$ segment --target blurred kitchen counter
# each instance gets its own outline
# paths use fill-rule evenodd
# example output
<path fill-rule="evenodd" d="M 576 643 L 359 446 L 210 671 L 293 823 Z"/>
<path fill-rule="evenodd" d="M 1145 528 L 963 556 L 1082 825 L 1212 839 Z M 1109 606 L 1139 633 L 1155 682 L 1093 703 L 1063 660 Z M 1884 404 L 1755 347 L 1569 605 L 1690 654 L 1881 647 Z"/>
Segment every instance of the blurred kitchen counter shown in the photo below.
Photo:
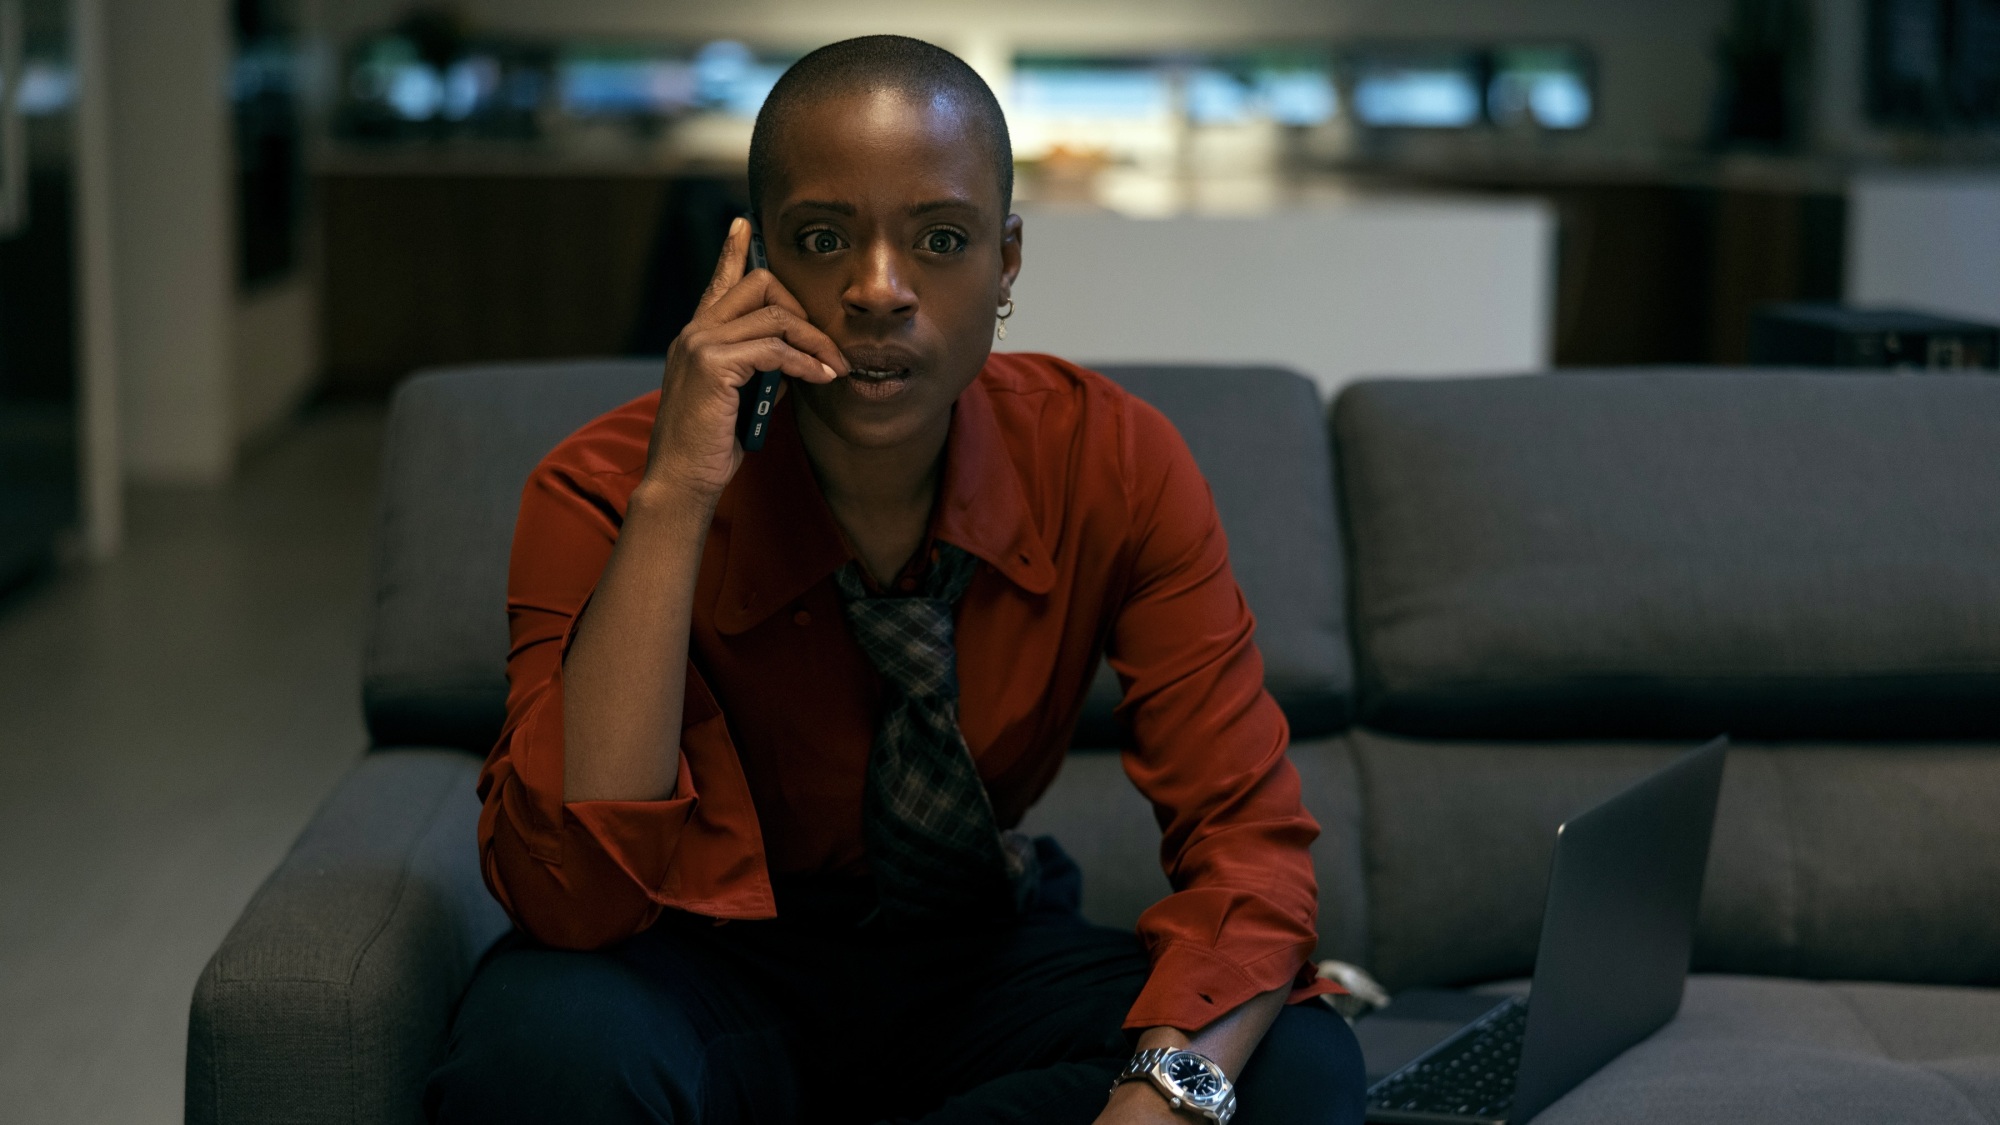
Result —
<path fill-rule="evenodd" d="M 458 141 L 434 144 L 324 145 L 313 158 L 323 250 L 326 382 L 336 393 L 377 393 L 416 368 L 446 363 L 661 352 L 688 316 L 713 265 L 727 217 L 747 201 L 737 137 L 636 136 L 627 131 L 569 136 L 560 142 Z M 1024 166 L 1016 190 L 1021 202 L 1041 210 L 1102 210 L 1128 217 L 1263 216 L 1391 198 L 1531 197 L 1548 202 L 1557 218 L 1550 355 L 1556 365 L 1740 362 L 1752 310 L 1767 301 L 1839 298 L 1844 264 L 1846 170 L 1827 162 L 1751 157 L 1580 161 L 1501 152 L 1440 157 L 1417 152 L 1392 159 L 1353 159 L 1309 174 L 1285 174 L 1254 163 L 1235 174 L 1173 175 L 1118 168 Z"/>

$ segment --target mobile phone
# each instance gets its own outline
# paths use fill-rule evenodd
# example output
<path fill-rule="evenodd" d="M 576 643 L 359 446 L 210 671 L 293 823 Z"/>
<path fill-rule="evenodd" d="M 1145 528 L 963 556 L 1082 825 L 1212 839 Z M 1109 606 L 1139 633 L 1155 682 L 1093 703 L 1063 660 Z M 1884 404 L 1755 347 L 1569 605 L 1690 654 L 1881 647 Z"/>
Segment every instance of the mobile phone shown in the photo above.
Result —
<path fill-rule="evenodd" d="M 770 418 L 781 385 L 782 373 L 778 371 L 760 371 L 739 388 L 739 410 L 736 422 L 736 436 L 746 453 L 761 450 L 766 437 Z M 769 269 L 761 230 L 755 215 L 747 215 L 751 231 L 746 270 Z"/>

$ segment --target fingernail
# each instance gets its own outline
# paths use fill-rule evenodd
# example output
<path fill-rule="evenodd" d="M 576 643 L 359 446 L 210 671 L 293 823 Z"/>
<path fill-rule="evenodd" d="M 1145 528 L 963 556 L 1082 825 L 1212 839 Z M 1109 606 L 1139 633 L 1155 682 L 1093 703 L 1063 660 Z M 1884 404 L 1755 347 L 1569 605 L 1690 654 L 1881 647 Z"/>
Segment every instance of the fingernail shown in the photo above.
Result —
<path fill-rule="evenodd" d="M 822 368 L 828 378 L 831 379 L 837 377 L 837 372 L 829 365 L 822 362 Z"/>

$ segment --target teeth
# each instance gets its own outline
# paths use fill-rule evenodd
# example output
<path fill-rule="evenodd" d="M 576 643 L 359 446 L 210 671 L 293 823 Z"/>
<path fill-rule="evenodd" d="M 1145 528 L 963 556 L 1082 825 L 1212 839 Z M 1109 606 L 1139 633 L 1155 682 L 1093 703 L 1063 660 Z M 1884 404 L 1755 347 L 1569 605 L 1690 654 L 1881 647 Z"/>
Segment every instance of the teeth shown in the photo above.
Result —
<path fill-rule="evenodd" d="M 900 373 L 896 370 L 878 369 L 852 368 L 851 374 L 870 379 L 878 380 L 896 377 Z"/>

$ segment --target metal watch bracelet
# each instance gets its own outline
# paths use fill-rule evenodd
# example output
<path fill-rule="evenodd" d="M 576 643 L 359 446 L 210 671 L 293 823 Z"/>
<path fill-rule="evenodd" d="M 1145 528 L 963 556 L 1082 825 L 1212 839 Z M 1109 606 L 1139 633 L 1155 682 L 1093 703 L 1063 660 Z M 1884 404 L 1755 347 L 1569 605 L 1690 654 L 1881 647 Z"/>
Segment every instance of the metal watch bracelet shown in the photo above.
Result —
<path fill-rule="evenodd" d="M 1113 1089 L 1124 1082 L 1139 1079 L 1147 1080 L 1166 1098 L 1173 1110 L 1191 1109 L 1219 1125 L 1228 1125 L 1236 1107 L 1236 1096 L 1233 1086 L 1218 1064 L 1197 1052 L 1181 1048 L 1150 1048 L 1138 1052 L 1112 1083 Z M 1190 1068 L 1194 1072 L 1186 1076 L 1213 1087 L 1213 1091 L 1192 1090 L 1183 1085 L 1184 1078 L 1174 1072 Z"/>

